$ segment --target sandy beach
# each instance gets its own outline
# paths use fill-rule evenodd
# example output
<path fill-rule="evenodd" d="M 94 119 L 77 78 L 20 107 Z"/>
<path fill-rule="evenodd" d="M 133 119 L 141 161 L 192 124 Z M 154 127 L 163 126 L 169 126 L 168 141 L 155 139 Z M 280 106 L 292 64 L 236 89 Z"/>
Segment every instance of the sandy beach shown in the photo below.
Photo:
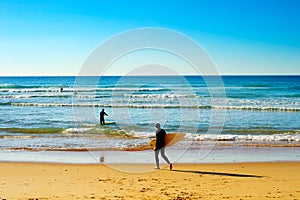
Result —
<path fill-rule="evenodd" d="M 0 198 L 3 199 L 275 199 L 300 199 L 300 162 L 252 163 L 210 164 L 174 164 L 174 171 L 170 171 L 166 168 L 146 173 L 129 173 L 125 171 L 137 171 L 145 170 L 145 168 L 152 169 L 153 165 L 122 165 L 116 167 L 124 171 L 115 170 L 111 166 L 103 164 L 71 164 L 37 163 L 3 162 L 0 165 L 0 174 L 1 178 L 0 187 Z"/>

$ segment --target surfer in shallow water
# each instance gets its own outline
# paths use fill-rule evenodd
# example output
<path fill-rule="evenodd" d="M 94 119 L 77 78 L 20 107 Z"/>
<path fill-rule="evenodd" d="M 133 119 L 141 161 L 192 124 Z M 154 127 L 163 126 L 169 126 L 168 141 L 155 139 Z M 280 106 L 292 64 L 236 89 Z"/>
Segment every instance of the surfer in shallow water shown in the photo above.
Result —
<path fill-rule="evenodd" d="M 165 137 L 166 133 L 164 129 L 161 129 L 161 127 L 159 123 L 157 123 L 156 126 L 156 143 L 154 149 L 155 153 L 156 169 L 160 169 L 159 164 L 159 160 L 158 155 L 160 151 L 162 157 L 169 165 L 170 170 L 172 170 L 173 167 L 171 162 L 169 160 L 165 154 Z"/>
<path fill-rule="evenodd" d="M 100 124 L 103 125 L 105 124 L 104 116 L 108 116 L 108 115 L 104 110 L 103 108 L 102 111 L 100 113 Z"/>

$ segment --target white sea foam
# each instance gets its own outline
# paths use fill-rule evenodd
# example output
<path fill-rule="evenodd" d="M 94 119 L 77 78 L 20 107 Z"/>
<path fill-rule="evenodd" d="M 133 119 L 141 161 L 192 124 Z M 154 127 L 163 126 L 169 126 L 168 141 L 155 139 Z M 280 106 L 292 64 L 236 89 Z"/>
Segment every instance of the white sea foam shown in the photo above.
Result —
<path fill-rule="evenodd" d="M 173 99 L 178 98 L 196 98 L 196 95 L 188 95 L 172 94 L 144 94 L 138 95 L 128 94 L 123 95 L 126 97 L 135 98 L 146 98 L 144 99 L 153 98 L 159 99 L 164 98 L 169 98 Z"/>
<path fill-rule="evenodd" d="M 241 142 L 245 141 L 270 142 L 289 141 L 291 141 L 300 142 L 300 133 L 291 134 L 287 133 L 283 134 L 263 135 L 244 135 L 224 134 L 187 134 L 185 138 L 188 140 L 205 141 L 213 140 L 214 141 L 241 141 Z"/>
<path fill-rule="evenodd" d="M 127 87 L 129 88 L 123 87 L 125 88 L 117 87 L 106 88 L 86 87 L 78 87 L 74 88 L 70 87 L 63 87 L 63 92 L 87 92 L 106 91 L 152 91 L 167 91 L 170 89 L 160 88 L 151 88 Z M 39 87 L 35 88 L 2 88 L 1 87 L 0 92 L 19 93 L 41 92 L 61 92 L 61 87 Z"/>
<path fill-rule="evenodd" d="M 16 95 L 1 95 L 0 98 L 7 99 L 20 99 L 25 98 L 23 99 L 36 98 L 40 98 L 44 97 L 48 98 L 55 97 L 64 97 L 64 98 L 68 97 L 72 97 L 72 95 L 70 94 L 64 94 L 54 93 L 51 93 L 47 94 L 32 94 Z"/>
<path fill-rule="evenodd" d="M 155 133 L 153 132 L 137 132 L 132 130 L 132 132 L 131 130 L 128 134 L 135 137 L 142 138 L 151 138 L 155 137 Z"/>
<path fill-rule="evenodd" d="M 278 111 L 299 112 L 300 108 L 298 107 L 260 107 L 238 106 L 221 106 L 191 105 L 184 105 L 184 106 L 176 104 L 156 104 L 152 103 L 144 104 L 135 103 L 127 104 L 109 104 L 87 103 L 36 103 L 11 103 L 12 106 L 28 106 L 49 107 L 104 107 L 125 108 L 185 108 L 196 109 L 194 108 L 203 109 L 217 109 L 238 110 L 243 110 L 264 111 Z"/>
<path fill-rule="evenodd" d="M 92 128 L 70 128 L 66 129 L 62 132 L 65 134 L 70 134 L 83 133 L 90 132 L 88 131 L 92 130 Z"/>
<path fill-rule="evenodd" d="M 34 135 L 36 136 L 30 135 L 7 135 L 2 138 L 9 139 L 28 139 L 40 137 L 42 136 L 38 136 Z"/>
<path fill-rule="evenodd" d="M 271 107 L 269 106 L 265 107 L 261 106 L 213 106 L 213 108 L 218 109 L 236 110 L 242 110 L 265 111 L 289 111 L 293 112 L 300 111 L 300 107 L 289 107 L 275 106 Z"/>

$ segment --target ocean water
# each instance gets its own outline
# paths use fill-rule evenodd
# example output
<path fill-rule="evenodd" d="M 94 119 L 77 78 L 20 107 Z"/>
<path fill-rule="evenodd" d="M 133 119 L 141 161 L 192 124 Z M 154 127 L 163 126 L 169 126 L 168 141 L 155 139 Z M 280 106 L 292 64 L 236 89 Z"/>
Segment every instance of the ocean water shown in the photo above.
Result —
<path fill-rule="evenodd" d="M 300 76 L 226 76 L 220 77 L 178 76 L 158 76 L 146 77 L 140 76 L 128 77 L 107 76 L 103 77 L 0 77 L 0 148 L 2 161 L 10 153 L 25 153 L 36 152 L 82 152 L 86 151 L 99 153 L 107 151 L 149 151 L 148 146 L 149 141 L 155 136 L 155 123 L 159 122 L 167 132 L 182 132 L 187 133 L 185 139 L 170 149 L 177 151 L 207 149 L 205 155 L 213 148 L 217 146 L 274 147 L 296 148 L 300 146 Z M 99 126 L 99 113 L 103 107 L 107 113 L 106 121 L 110 124 Z"/>

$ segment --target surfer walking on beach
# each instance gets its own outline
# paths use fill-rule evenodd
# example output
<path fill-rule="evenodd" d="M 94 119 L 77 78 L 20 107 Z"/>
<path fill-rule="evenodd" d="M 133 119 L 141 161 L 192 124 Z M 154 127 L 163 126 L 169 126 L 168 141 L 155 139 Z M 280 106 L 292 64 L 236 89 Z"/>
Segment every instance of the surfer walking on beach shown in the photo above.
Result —
<path fill-rule="evenodd" d="M 160 151 L 161 155 L 161 156 L 169 165 L 170 170 L 172 170 L 173 167 L 172 164 L 169 160 L 165 154 L 165 137 L 166 133 L 164 129 L 161 129 L 161 127 L 159 123 L 157 123 L 156 126 L 156 143 L 154 149 L 155 153 L 156 169 L 160 169 L 159 164 L 159 160 L 158 156 Z"/>
<path fill-rule="evenodd" d="M 100 113 L 100 124 L 103 125 L 105 124 L 104 116 L 108 116 L 108 115 L 104 110 L 103 108 L 102 111 Z"/>

